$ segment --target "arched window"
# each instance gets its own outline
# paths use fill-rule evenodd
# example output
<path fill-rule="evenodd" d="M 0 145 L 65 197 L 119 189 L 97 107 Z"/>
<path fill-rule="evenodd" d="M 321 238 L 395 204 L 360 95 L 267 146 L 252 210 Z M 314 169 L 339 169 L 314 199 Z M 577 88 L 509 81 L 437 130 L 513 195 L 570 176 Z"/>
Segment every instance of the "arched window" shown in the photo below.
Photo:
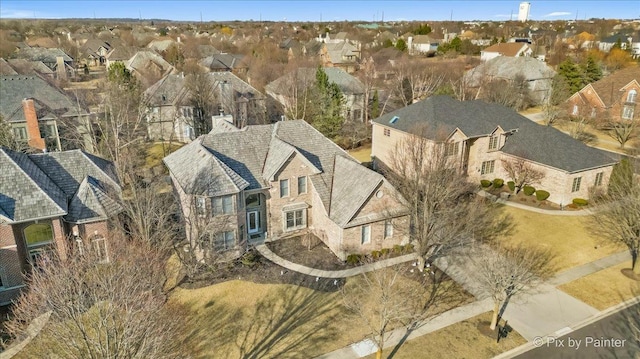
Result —
<path fill-rule="evenodd" d="M 637 91 L 634 89 L 628 92 L 626 103 L 627 102 L 635 103 L 637 95 Z"/>

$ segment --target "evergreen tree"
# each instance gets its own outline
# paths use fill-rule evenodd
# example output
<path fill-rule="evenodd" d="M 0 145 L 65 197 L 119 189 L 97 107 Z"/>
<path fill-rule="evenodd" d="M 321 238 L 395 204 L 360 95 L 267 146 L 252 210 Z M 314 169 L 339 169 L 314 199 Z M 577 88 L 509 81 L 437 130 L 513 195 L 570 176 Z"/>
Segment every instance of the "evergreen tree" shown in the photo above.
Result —
<path fill-rule="evenodd" d="M 602 71 L 599 65 L 595 60 L 593 56 L 589 55 L 586 60 L 586 62 L 583 66 L 585 84 L 592 83 L 601 79 L 602 77 Z"/>
<path fill-rule="evenodd" d="M 425 24 L 421 24 L 419 27 L 413 30 L 413 33 L 417 35 L 426 35 L 432 32 L 432 28 L 429 25 Z"/>
<path fill-rule="evenodd" d="M 371 113 L 371 118 L 376 118 L 380 116 L 379 99 L 378 91 L 377 88 L 374 92 L 371 106 L 371 110 L 370 115 Z"/>
<path fill-rule="evenodd" d="M 403 51 L 405 51 L 407 49 L 407 45 L 405 41 L 402 39 L 398 39 L 395 46 L 398 50 Z"/>
<path fill-rule="evenodd" d="M 323 68 L 319 66 L 316 72 L 316 86 L 315 90 L 317 94 L 315 104 L 315 108 L 312 125 L 324 135 L 332 140 L 336 139 L 345 120 L 343 116 L 344 98 L 340 89 L 337 84 L 330 82 L 328 77 Z"/>
<path fill-rule="evenodd" d="M 583 79 L 582 72 L 578 66 L 569 58 L 568 58 L 560 64 L 558 70 L 558 74 L 563 77 L 571 94 L 580 90 L 583 86 Z"/>
<path fill-rule="evenodd" d="M 391 39 L 385 39 L 382 44 L 383 49 L 384 48 L 388 48 L 393 47 L 393 41 L 392 43 Z"/>

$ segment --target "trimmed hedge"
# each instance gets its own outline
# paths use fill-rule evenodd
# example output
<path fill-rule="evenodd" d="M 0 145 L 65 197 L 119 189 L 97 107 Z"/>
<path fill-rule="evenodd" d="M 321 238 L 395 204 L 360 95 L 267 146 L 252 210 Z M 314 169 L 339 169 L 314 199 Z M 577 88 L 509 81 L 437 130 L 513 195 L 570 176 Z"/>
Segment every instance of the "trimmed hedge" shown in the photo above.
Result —
<path fill-rule="evenodd" d="M 589 202 L 585 199 L 581 198 L 574 198 L 572 202 L 576 205 L 579 206 L 586 206 L 588 203 Z"/>
<path fill-rule="evenodd" d="M 491 181 L 487 180 L 481 180 L 480 183 L 482 188 L 487 188 L 491 186 L 492 185 Z"/>
<path fill-rule="evenodd" d="M 515 182 L 513 181 L 508 181 L 507 184 L 508 187 L 512 192 L 515 191 Z"/>
<path fill-rule="evenodd" d="M 536 191 L 534 187 L 526 185 L 522 189 L 525 195 L 529 196 L 533 195 L 535 191 Z"/>
<path fill-rule="evenodd" d="M 542 190 L 538 190 L 535 192 L 536 198 L 539 201 L 543 201 L 547 199 L 550 195 L 551 194 L 547 191 Z"/>
<path fill-rule="evenodd" d="M 503 179 L 495 178 L 493 182 L 493 187 L 497 189 L 503 187 L 504 183 L 504 181 Z"/>

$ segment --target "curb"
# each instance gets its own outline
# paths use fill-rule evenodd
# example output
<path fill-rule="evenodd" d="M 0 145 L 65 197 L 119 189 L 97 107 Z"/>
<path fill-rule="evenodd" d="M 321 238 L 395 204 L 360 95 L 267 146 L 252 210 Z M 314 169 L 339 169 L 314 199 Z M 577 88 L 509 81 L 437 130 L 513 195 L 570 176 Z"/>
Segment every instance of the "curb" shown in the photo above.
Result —
<path fill-rule="evenodd" d="M 571 333 L 595 322 L 607 316 L 625 309 L 633 305 L 640 303 L 640 296 L 632 298 L 606 309 L 588 318 L 569 327 L 561 329 L 555 332 L 540 338 L 544 340 L 551 337 L 560 337 Z M 504 359 L 511 358 L 537 348 L 533 342 L 527 342 L 527 343 L 496 356 L 492 359 Z"/>

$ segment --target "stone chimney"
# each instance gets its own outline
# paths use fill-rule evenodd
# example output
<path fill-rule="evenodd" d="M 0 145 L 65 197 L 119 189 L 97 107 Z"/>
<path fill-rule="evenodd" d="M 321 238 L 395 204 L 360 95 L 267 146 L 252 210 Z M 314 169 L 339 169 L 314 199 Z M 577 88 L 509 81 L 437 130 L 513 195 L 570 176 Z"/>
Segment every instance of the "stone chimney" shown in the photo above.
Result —
<path fill-rule="evenodd" d="M 56 70 L 58 79 L 65 79 L 67 78 L 66 74 L 66 70 L 64 60 L 65 59 L 61 56 L 57 56 L 56 59 Z"/>
<path fill-rule="evenodd" d="M 44 151 L 46 147 L 45 142 L 40 133 L 37 116 L 33 99 L 29 98 L 25 98 L 22 102 L 23 111 L 26 122 L 26 126 L 28 139 L 28 144 L 30 147 Z"/>

